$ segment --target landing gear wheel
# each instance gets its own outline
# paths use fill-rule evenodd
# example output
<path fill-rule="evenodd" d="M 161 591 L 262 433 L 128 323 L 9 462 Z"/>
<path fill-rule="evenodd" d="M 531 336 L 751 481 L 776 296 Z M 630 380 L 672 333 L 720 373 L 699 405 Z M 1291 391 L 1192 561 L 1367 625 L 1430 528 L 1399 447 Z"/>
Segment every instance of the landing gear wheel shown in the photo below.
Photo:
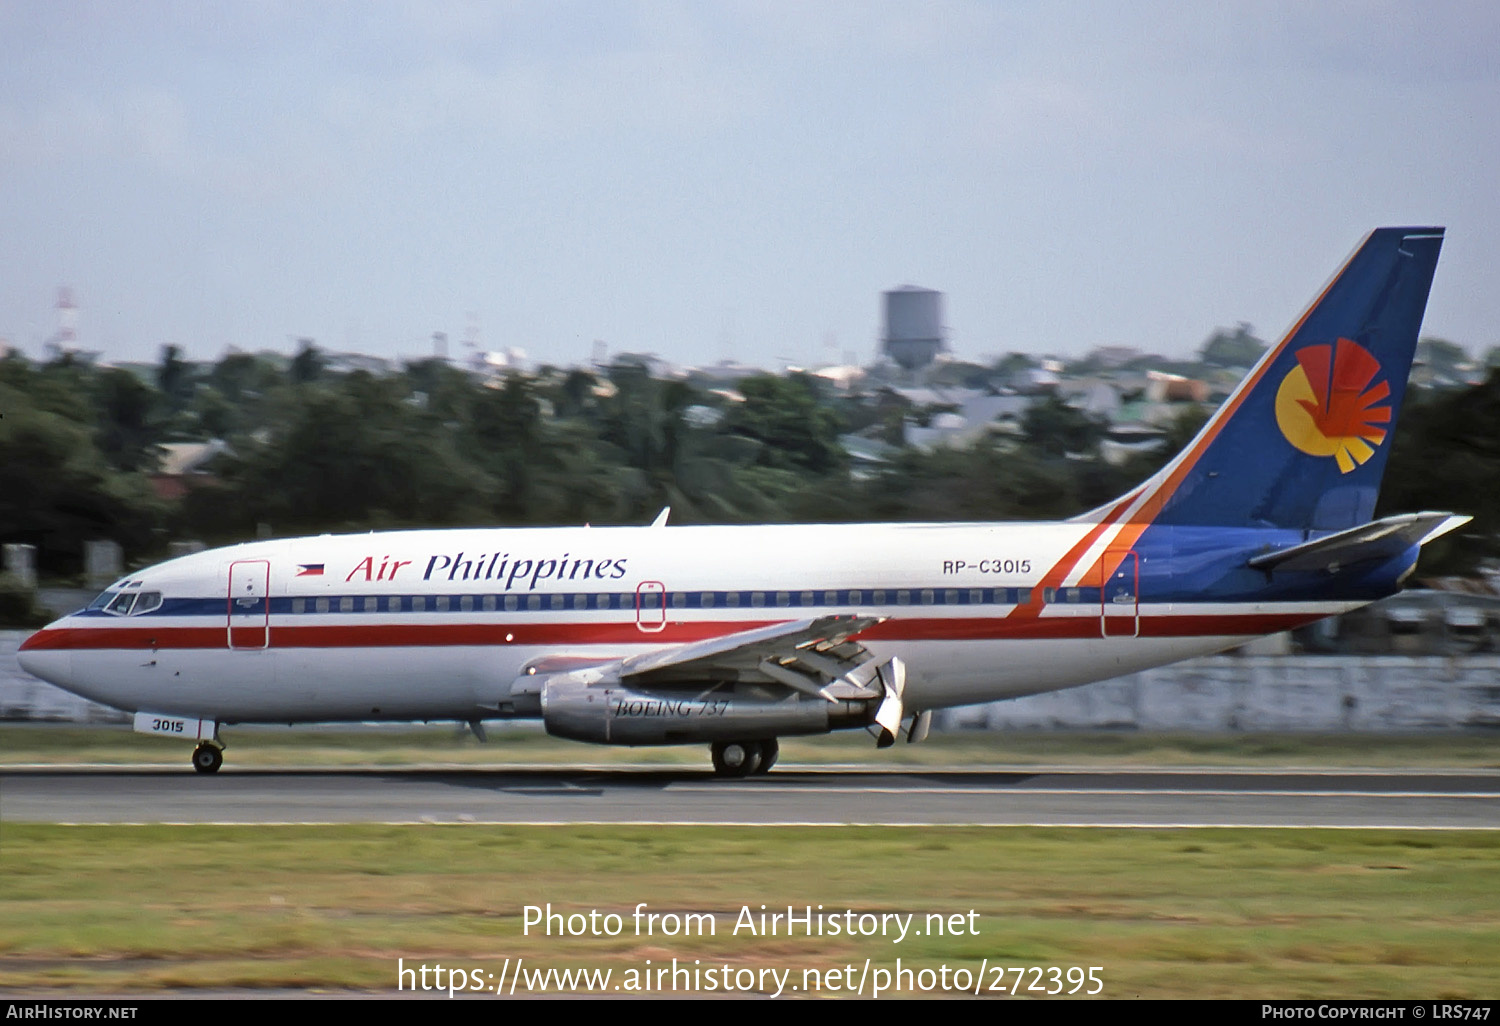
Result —
<path fill-rule="evenodd" d="M 779 745 L 777 739 L 771 738 L 760 742 L 761 755 L 759 764 L 754 773 L 761 775 L 768 773 L 775 764 L 779 754 Z"/>
<path fill-rule="evenodd" d="M 192 763 L 194 768 L 198 773 L 209 774 L 216 773 L 222 765 L 223 759 L 222 750 L 214 745 L 205 743 L 197 746 L 194 750 L 192 756 Z"/>
<path fill-rule="evenodd" d="M 714 743 L 711 747 L 712 760 L 716 772 L 719 776 L 738 778 L 748 777 L 756 772 L 762 759 L 760 742 L 731 741 Z"/>

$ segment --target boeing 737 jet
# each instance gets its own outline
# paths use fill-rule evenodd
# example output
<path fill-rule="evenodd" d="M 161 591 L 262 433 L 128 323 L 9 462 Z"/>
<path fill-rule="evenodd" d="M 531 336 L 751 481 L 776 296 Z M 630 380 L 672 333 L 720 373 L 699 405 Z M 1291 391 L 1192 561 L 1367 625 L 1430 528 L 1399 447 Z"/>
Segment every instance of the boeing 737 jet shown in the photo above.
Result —
<path fill-rule="evenodd" d="M 780 737 L 867 728 L 882 746 L 926 736 L 933 710 L 1065 688 L 1226 649 L 1394 594 L 1414 569 L 1421 546 L 1469 519 L 1432 511 L 1372 519 L 1442 239 L 1441 228 L 1375 229 L 1185 449 L 1145 483 L 1107 505 L 1062 522 L 756 526 L 586 528 L 421 530 L 252 542 L 178 558 L 127 576 L 89 605 L 27 638 L 18 656 L 26 671 L 86 698 L 133 713 L 137 731 L 195 740 L 192 764 L 204 773 L 221 767 L 223 725 L 341 721 L 465 720 L 483 738 L 483 720 L 538 719 L 555 736 L 609 745 L 708 744 L 718 772 L 741 777 L 771 769 Z"/>

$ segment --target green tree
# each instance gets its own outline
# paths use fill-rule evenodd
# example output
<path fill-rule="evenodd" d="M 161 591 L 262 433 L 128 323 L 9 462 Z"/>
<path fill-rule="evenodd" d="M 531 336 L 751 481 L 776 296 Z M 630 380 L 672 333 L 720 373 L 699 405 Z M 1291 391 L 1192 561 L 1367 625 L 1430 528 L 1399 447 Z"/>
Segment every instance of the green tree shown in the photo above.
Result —
<path fill-rule="evenodd" d="M 1205 341 L 1200 350 L 1201 361 L 1215 366 L 1245 368 L 1253 366 L 1267 348 L 1266 344 L 1254 334 L 1252 326 L 1246 322 L 1239 322 L 1234 329 L 1218 328 Z"/>
<path fill-rule="evenodd" d="M 326 361 L 312 339 L 303 338 L 299 340 L 299 350 L 292 360 L 289 369 L 289 375 L 292 381 L 299 384 L 310 383 L 319 379 L 324 373 Z"/>
<path fill-rule="evenodd" d="M 1500 558 L 1500 525 L 1493 497 L 1500 493 L 1500 369 L 1495 369 L 1482 384 L 1458 391 L 1419 393 L 1409 391 L 1395 434 L 1377 509 L 1377 516 L 1426 510 L 1450 511 L 1474 516 L 1473 523 L 1426 546 L 1420 564 L 1423 574 L 1461 574 L 1474 572 L 1481 560 Z"/>
<path fill-rule="evenodd" d="M 191 400 L 195 385 L 195 375 L 193 366 L 181 359 L 181 349 L 175 345 L 164 345 L 161 352 L 161 362 L 157 370 L 156 380 L 157 388 L 170 409 L 174 411 L 183 409 Z"/>
<path fill-rule="evenodd" d="M 161 396 L 127 370 L 110 368 L 98 373 L 93 383 L 93 392 L 97 423 L 95 435 L 99 449 L 114 468 L 126 471 L 155 470 L 160 436 L 155 414 Z"/>
<path fill-rule="evenodd" d="M 1030 450 L 1054 457 L 1073 455 L 1095 456 L 1107 429 L 1107 421 L 1075 409 L 1054 394 L 1050 394 L 1032 403 L 1026 410 L 1022 420 L 1022 430 Z"/>
<path fill-rule="evenodd" d="M 761 375 L 744 379 L 738 388 L 745 401 L 731 407 L 724 423 L 725 431 L 758 441 L 764 446 L 756 462 L 762 466 L 808 471 L 818 474 L 843 475 L 847 466 L 847 456 L 838 441 L 841 423 L 835 408 L 824 400 L 816 380 L 807 375 L 795 374 L 787 377 Z"/>
<path fill-rule="evenodd" d="M 406 401 L 404 384 L 396 378 L 379 379 L 361 371 L 327 384 L 298 386 L 282 419 L 270 425 L 266 439 L 241 438 L 237 458 L 226 461 L 227 496 L 234 502 L 220 505 L 221 515 L 233 515 L 244 530 L 259 522 L 270 523 L 276 531 L 375 528 L 400 525 L 486 523 L 496 490 L 490 476 L 460 457 L 451 431 Z"/>
<path fill-rule="evenodd" d="M 23 542 L 39 546 L 38 567 L 47 572 L 76 572 L 81 566 L 84 541 L 110 538 L 137 552 L 151 544 L 153 526 L 161 522 L 163 511 L 152 497 L 144 475 L 122 475 L 112 470 L 95 445 L 90 427 L 38 406 L 26 395 L 0 384 L 0 509 L 0 542 Z"/>

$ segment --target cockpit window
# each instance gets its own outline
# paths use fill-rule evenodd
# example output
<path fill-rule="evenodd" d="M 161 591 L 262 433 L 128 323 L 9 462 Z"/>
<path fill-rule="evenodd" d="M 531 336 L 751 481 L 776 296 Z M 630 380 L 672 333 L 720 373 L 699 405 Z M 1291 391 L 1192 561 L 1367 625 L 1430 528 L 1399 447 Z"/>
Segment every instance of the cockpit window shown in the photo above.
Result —
<path fill-rule="evenodd" d="M 137 593 L 123 592 L 117 594 L 103 607 L 106 612 L 121 616 L 129 614 L 132 606 L 138 596 Z"/>
<path fill-rule="evenodd" d="M 160 592 L 106 592 L 91 604 L 90 609 L 101 608 L 107 613 L 120 616 L 144 614 L 162 606 L 163 599 Z"/>

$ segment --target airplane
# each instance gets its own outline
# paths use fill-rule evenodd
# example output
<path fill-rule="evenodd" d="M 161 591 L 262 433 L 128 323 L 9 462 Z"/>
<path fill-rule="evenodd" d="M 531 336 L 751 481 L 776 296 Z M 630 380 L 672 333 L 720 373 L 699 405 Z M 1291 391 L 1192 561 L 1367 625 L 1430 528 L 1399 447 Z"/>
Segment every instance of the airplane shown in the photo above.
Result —
<path fill-rule="evenodd" d="M 182 557 L 127 575 L 89 605 L 28 637 L 18 655 L 27 672 L 87 698 L 134 714 L 136 731 L 196 741 L 191 764 L 205 774 L 221 768 L 225 724 L 461 720 L 484 740 L 484 720 L 539 719 L 550 735 L 612 746 L 707 744 L 717 774 L 742 778 L 771 769 L 782 737 L 866 728 L 881 747 L 926 738 L 934 710 L 1071 687 L 1229 648 L 1353 609 L 1401 590 L 1425 544 L 1471 519 L 1433 511 L 1371 519 L 1445 230 L 1418 227 L 1374 229 L 1179 455 L 1118 500 L 1062 522 L 668 526 L 665 510 L 650 527 L 422 530 L 255 541 Z"/>

